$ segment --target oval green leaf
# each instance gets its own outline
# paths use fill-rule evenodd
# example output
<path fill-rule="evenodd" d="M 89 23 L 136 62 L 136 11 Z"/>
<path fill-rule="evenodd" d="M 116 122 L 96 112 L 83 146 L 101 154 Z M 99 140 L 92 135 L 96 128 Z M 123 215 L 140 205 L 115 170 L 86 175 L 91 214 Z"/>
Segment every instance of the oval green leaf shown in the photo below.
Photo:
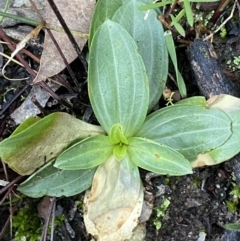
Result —
<path fill-rule="evenodd" d="M 211 109 L 215 108 L 219 109 L 228 115 L 232 122 L 232 134 L 230 138 L 224 143 L 218 147 L 208 152 L 203 155 L 199 155 L 198 158 L 191 163 L 193 167 L 196 167 L 206 165 L 213 165 L 218 164 L 227 160 L 228 160 L 240 152 L 240 99 L 233 96 L 227 95 L 220 95 L 211 97 L 208 101 L 208 105 Z"/>
<path fill-rule="evenodd" d="M 90 53 L 89 72 L 89 79 L 88 84 L 90 100 L 95 114 L 99 122 L 108 134 L 115 123 L 120 123 L 123 128 L 124 136 L 127 138 L 134 135 L 141 126 L 145 119 L 148 107 L 149 91 L 148 82 L 143 62 L 141 57 L 138 52 L 135 42 L 126 30 L 118 24 L 107 19 L 105 23 L 100 26 L 94 37 Z"/>
<path fill-rule="evenodd" d="M 0 155 L 4 162 L 5 162 L 15 171 L 21 175 L 29 175 L 35 171 L 38 168 L 47 162 L 55 158 L 75 140 L 79 138 L 85 138 L 94 135 L 104 134 L 102 127 L 91 125 L 75 118 L 69 114 L 58 112 L 56 112 L 38 121 L 27 128 L 0 142 Z"/>
<path fill-rule="evenodd" d="M 146 72 L 148 77 L 149 83 L 150 94 L 149 95 L 149 111 L 155 106 L 159 99 L 162 94 L 165 87 L 168 73 L 168 54 L 166 45 L 164 37 L 164 31 L 160 21 L 157 19 L 157 15 L 156 11 L 152 10 L 147 13 L 139 10 L 139 7 L 143 5 L 142 1 L 131 0 L 126 4 L 122 5 L 115 13 L 112 20 L 118 23 L 128 31 L 135 41 L 146 68 Z"/>
<path fill-rule="evenodd" d="M 230 116 L 233 122 L 232 123 L 232 134 L 230 138 L 224 143 L 218 147 L 211 150 L 202 155 L 199 155 L 197 159 L 192 162 L 191 164 L 193 167 L 197 167 L 207 165 L 215 165 L 228 160 L 235 156 L 236 155 L 240 152 L 240 114 L 239 112 L 237 113 L 232 113 Z"/>
<path fill-rule="evenodd" d="M 17 134 L 23 131 L 29 127 L 33 124 L 34 124 L 42 118 L 36 117 L 32 117 L 32 116 L 28 118 L 22 123 L 17 127 L 11 135 L 12 136 Z"/>
<path fill-rule="evenodd" d="M 75 144 L 61 154 L 57 159 L 54 165 L 55 167 L 66 170 L 89 169 L 99 165 L 108 159 L 113 152 L 114 145 L 110 143 L 108 136 L 98 135 L 99 136 L 94 136 L 86 139 Z"/>
<path fill-rule="evenodd" d="M 119 7 L 122 6 L 123 2 L 123 0 L 99 0 L 96 5 L 94 11 L 91 23 L 90 30 L 89 43 L 89 47 L 91 46 L 92 40 L 94 35 L 99 27 L 103 24 L 106 19 L 111 19 L 114 14 Z"/>
<path fill-rule="evenodd" d="M 232 123 L 230 118 L 225 113 L 218 109 L 207 109 L 201 106 L 174 105 L 176 106 L 167 107 L 155 112 L 147 117 L 146 120 L 141 129 L 135 136 L 145 137 L 166 145 L 180 152 L 190 161 L 195 160 L 198 154 L 207 152 L 220 146 L 226 142 L 232 135 Z"/>
<path fill-rule="evenodd" d="M 164 175 L 172 175 L 176 176 L 190 174 L 192 173 L 192 169 L 190 164 L 188 160 L 186 160 L 184 156 L 178 152 L 169 147 L 145 138 L 140 138 L 134 137 L 129 139 L 128 151 L 131 161 L 135 163 L 135 165 L 152 172 L 158 173 Z"/>
<path fill-rule="evenodd" d="M 78 170 L 73 171 L 65 170 L 58 169 L 53 166 L 53 162 L 50 162 L 44 166 L 37 171 L 33 174 L 26 180 L 18 186 L 17 190 L 21 192 L 30 197 L 37 198 L 47 195 L 53 197 L 71 196 L 75 195 L 84 191 L 90 187 L 92 183 L 93 176 L 97 168 L 90 169 Z"/>

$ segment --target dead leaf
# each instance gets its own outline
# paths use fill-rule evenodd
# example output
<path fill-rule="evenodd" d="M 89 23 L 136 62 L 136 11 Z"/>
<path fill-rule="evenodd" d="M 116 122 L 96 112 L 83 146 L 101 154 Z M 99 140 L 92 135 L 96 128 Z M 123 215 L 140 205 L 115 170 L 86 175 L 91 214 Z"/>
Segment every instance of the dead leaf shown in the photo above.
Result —
<path fill-rule="evenodd" d="M 135 227 L 134 232 L 131 238 L 131 239 L 125 241 L 143 241 L 145 240 L 146 232 L 146 223 L 141 223 L 139 224 L 138 224 L 136 228 Z"/>
<path fill-rule="evenodd" d="M 84 202 L 84 221 L 88 232 L 92 234 L 97 241 L 107 241 L 112 240 L 117 241 L 121 241 L 132 238 L 133 230 L 138 224 L 138 219 L 141 214 L 143 203 L 143 189 L 139 174 L 138 167 L 133 164 L 127 156 L 119 163 L 113 155 L 109 159 L 99 166 L 95 174 L 91 190 L 86 192 Z"/>
<path fill-rule="evenodd" d="M 217 95 L 213 96 L 207 100 L 208 109 L 209 108 L 217 108 L 227 113 L 235 111 L 239 111 L 240 109 L 240 99 L 236 97 L 230 95 L 224 94 L 220 94 L 222 95 Z"/>
<path fill-rule="evenodd" d="M 33 20 L 39 21 L 39 18 L 37 14 L 32 7 L 32 6 L 29 0 L 11 0 L 10 3 L 9 8 L 8 6 L 7 12 L 11 14 L 27 18 Z M 9 18 L 3 18 L 3 20 L 0 24 L 1 27 L 6 29 L 10 27 L 15 26 L 15 28 L 17 24 L 22 23 L 20 20 L 17 20 Z M 43 17 L 45 18 L 45 10 L 44 12 L 45 6 L 45 1 L 41 0 L 33 0 L 38 9 Z M 6 2 L 5 0 L 4 1 L 0 1 L 0 11 L 4 11 L 4 10 Z"/>
<path fill-rule="evenodd" d="M 207 153 L 201 154 L 202 153 L 198 154 L 197 158 L 192 163 L 191 161 L 191 166 L 194 168 L 199 167 L 208 166 L 217 164 L 211 156 Z"/>
<path fill-rule="evenodd" d="M 67 4 L 65 0 L 56 0 L 55 3 L 57 6 L 69 29 L 85 33 L 89 33 L 89 28 L 90 22 L 95 4 L 95 0 L 74 0 L 67 2 Z M 41 59 L 39 72 L 33 82 L 36 83 L 46 79 L 47 78 L 57 74 L 61 71 L 66 67 L 57 49 L 46 31 L 45 36 L 44 44 L 44 48 Z M 65 33 L 51 30 L 66 59 L 70 63 L 78 56 L 67 36 Z M 61 27 L 61 26 L 47 1 L 46 2 L 46 21 L 48 25 L 53 25 Z M 82 38 L 78 36 L 74 36 L 76 41 L 81 49 L 82 49 L 87 40 Z"/>
<path fill-rule="evenodd" d="M 30 175 L 38 168 L 57 157 L 64 150 L 74 141 L 79 138 L 83 139 L 92 136 L 104 133 L 104 130 L 99 126 L 95 126 L 84 122 L 66 113 L 60 112 L 55 112 L 40 120 L 26 128 L 18 127 L 21 131 L 0 142 L 0 152 L 2 160 L 8 164 L 8 166 L 20 175 Z"/>
<path fill-rule="evenodd" d="M 49 217 L 49 215 L 52 215 L 49 212 L 49 207 L 52 201 L 52 198 L 48 196 L 43 197 L 43 199 L 39 202 L 37 206 L 38 212 L 38 216 L 42 218 L 46 222 Z"/>

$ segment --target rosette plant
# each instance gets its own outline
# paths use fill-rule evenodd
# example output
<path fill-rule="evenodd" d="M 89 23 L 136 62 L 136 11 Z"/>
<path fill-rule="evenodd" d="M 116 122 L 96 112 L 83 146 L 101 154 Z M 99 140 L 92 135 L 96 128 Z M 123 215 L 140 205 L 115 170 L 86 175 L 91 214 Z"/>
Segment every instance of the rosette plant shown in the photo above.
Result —
<path fill-rule="evenodd" d="M 143 189 L 139 172 L 139 167 L 158 174 L 179 176 L 192 173 L 192 167 L 204 165 L 213 165 L 226 160 L 238 153 L 240 149 L 239 135 L 240 131 L 239 116 L 239 99 L 227 96 L 216 97 L 207 103 L 203 97 L 196 97 L 183 100 L 176 104 L 148 114 L 157 102 L 165 85 L 167 74 L 167 53 L 163 31 L 154 11 L 148 12 L 148 19 L 144 20 L 145 13 L 137 11 L 138 7 L 142 4 L 135 0 L 115 7 L 111 15 L 99 21 L 100 7 L 104 1 L 99 0 L 97 5 L 91 29 L 88 80 L 88 88 L 90 100 L 94 113 L 101 127 L 88 124 L 65 113 L 54 113 L 40 120 L 31 118 L 18 127 L 11 137 L 0 143 L 0 156 L 13 169 L 21 175 L 28 175 L 32 173 L 39 167 L 48 162 L 19 186 L 18 190 L 32 197 L 40 197 L 44 195 L 55 196 L 69 196 L 84 191 L 92 185 L 91 189 L 86 192 L 84 203 L 84 219 L 87 230 L 99 240 L 123 240 L 131 238 L 133 229 L 137 226 L 143 205 Z"/>

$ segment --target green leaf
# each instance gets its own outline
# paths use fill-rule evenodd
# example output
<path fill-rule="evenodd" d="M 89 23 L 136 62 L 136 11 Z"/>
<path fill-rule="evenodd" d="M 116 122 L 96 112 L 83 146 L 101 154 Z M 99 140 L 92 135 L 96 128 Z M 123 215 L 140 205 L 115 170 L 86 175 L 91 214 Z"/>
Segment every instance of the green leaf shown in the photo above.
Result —
<path fill-rule="evenodd" d="M 171 1 L 165 1 L 163 2 L 153 3 L 140 6 L 139 9 L 141 11 L 145 11 L 151 9 L 160 8 L 158 7 L 163 7 L 165 6 L 174 3 Z"/>
<path fill-rule="evenodd" d="M 176 103 L 178 105 L 192 105 L 201 106 L 207 108 L 207 103 L 205 97 L 201 96 L 196 96 L 187 98 L 181 100 Z"/>
<path fill-rule="evenodd" d="M 179 22 L 185 15 L 185 9 L 184 8 L 176 15 L 175 20 L 175 21 Z M 174 25 L 172 23 L 171 22 L 170 26 Z"/>
<path fill-rule="evenodd" d="M 189 161 L 185 159 L 183 155 L 169 147 L 153 141 L 145 138 L 140 138 L 134 137 L 129 139 L 128 151 L 131 161 L 135 163 L 135 165 L 152 172 L 158 173 L 164 175 L 173 175 L 177 176 L 181 175 L 190 174 L 192 173 L 192 169 Z"/>
<path fill-rule="evenodd" d="M 94 35 L 99 27 L 103 24 L 106 19 L 111 19 L 114 14 L 119 7 L 122 6 L 122 5 L 124 1 L 122 0 L 113 0 L 115 1 L 109 0 L 98 0 L 96 5 L 94 11 L 91 23 L 90 30 L 89 42 L 89 46 L 91 46 Z"/>
<path fill-rule="evenodd" d="M 208 101 L 208 107 L 212 109 L 216 108 L 222 111 L 231 119 L 232 127 L 231 126 L 232 133 L 231 137 L 227 139 L 228 140 L 218 147 L 211 150 L 203 155 L 199 155 L 197 159 L 191 163 L 193 167 L 207 165 L 212 165 L 220 163 L 224 161 L 228 160 L 240 152 L 240 143 L 239 139 L 240 135 L 240 99 L 229 95 L 220 95 L 211 97 Z"/>
<path fill-rule="evenodd" d="M 18 131 L 12 136 L 0 142 L 0 155 L 4 162 L 5 162 L 15 171 L 21 175 L 28 175 L 34 172 L 38 168 L 47 162 L 55 158 L 75 140 L 79 138 L 85 138 L 93 135 L 104 134 L 102 127 L 91 125 L 75 118 L 68 114 L 64 113 L 56 112 L 36 122 L 36 123 L 25 129 L 20 132 Z"/>
<path fill-rule="evenodd" d="M 194 22 L 193 16 L 192 9 L 190 5 L 189 0 L 183 0 L 184 4 L 184 8 L 186 12 L 187 20 L 188 24 L 192 27 Z"/>
<path fill-rule="evenodd" d="M 42 118 L 36 117 L 30 117 L 26 119 L 23 123 L 19 125 L 11 135 L 12 136 L 13 136 L 23 131 L 29 127 L 33 124 L 40 120 Z"/>
<path fill-rule="evenodd" d="M 221 0 L 190 0 L 190 2 L 199 2 L 200 3 L 205 2 L 209 3 L 210 2 L 218 2 Z"/>
<path fill-rule="evenodd" d="M 125 137 L 133 136 L 140 127 L 144 121 L 148 108 L 149 90 L 147 78 L 144 65 L 141 57 L 138 52 L 135 42 L 125 29 L 118 24 L 107 19 L 106 21 L 98 30 L 94 37 L 90 53 L 89 72 L 89 79 L 88 84 L 90 100 L 95 114 L 99 122 L 109 135 L 111 129 L 114 124 L 119 123 L 123 128 L 123 132 Z"/>
<path fill-rule="evenodd" d="M 231 118 L 232 122 L 232 134 L 230 138 L 227 141 L 217 148 L 208 152 L 208 153 L 212 158 L 214 160 L 214 164 L 217 164 L 222 162 L 228 160 L 240 152 L 240 113 L 239 111 L 231 114 L 229 112 L 228 116 Z"/>
<path fill-rule="evenodd" d="M 189 161 L 193 161 L 199 153 L 204 153 L 214 149 L 222 145 L 231 137 L 232 133 L 231 126 L 232 126 L 231 119 L 225 113 L 218 109 L 207 109 L 201 106 L 174 105 L 176 106 L 167 107 L 155 112 L 147 117 L 145 122 L 139 132 L 134 136 L 138 136 L 148 138 L 166 145 L 182 153 Z"/>
<path fill-rule="evenodd" d="M 240 223 L 226 223 L 224 226 L 226 229 L 234 231 L 240 232 Z"/>
<path fill-rule="evenodd" d="M 182 24 L 179 24 L 175 17 L 173 16 L 175 15 L 170 14 L 171 20 L 172 21 L 171 25 L 173 25 L 180 34 L 184 37 L 185 37 L 185 31 L 181 25 Z M 172 58 L 171 54 L 170 55 Z"/>
<path fill-rule="evenodd" d="M 85 195 L 84 202 L 85 209 L 84 216 L 84 222 L 88 232 L 94 236 L 99 238 L 99 240 L 128 240 L 132 235 L 133 229 L 137 226 L 139 217 L 140 217 L 143 205 L 143 189 L 138 169 L 136 165 L 129 159 L 128 155 L 119 163 L 113 155 L 108 160 L 99 166 L 94 176 L 91 191 L 87 191 Z"/>
<path fill-rule="evenodd" d="M 126 156 L 127 150 L 127 146 L 123 144 L 124 145 L 117 144 L 119 145 L 114 146 L 113 151 L 113 153 L 117 160 L 120 161 Z"/>
<path fill-rule="evenodd" d="M 21 192 L 30 197 L 37 198 L 47 195 L 48 196 L 56 197 L 67 196 L 71 196 L 75 195 L 84 191 L 90 187 L 92 183 L 93 176 L 97 168 L 71 171 L 67 170 L 61 170 L 53 166 L 53 162 L 50 162 L 44 166 L 32 175 L 26 180 L 18 186 L 17 190 Z"/>
<path fill-rule="evenodd" d="M 128 144 L 128 140 L 126 138 L 123 133 L 123 129 L 121 125 L 118 123 L 114 125 L 113 126 L 110 131 L 110 136 L 109 134 L 110 142 L 113 144 L 117 144 L 121 143 Z"/>
<path fill-rule="evenodd" d="M 98 135 L 99 136 L 94 136 L 83 140 L 75 144 L 63 152 L 57 159 L 54 166 L 61 169 L 68 170 L 87 169 L 95 167 L 99 165 L 108 159 L 113 152 L 113 144 L 110 143 L 108 136 Z"/>
<path fill-rule="evenodd" d="M 168 54 L 166 45 L 164 37 L 164 33 L 162 25 L 157 18 L 157 13 L 152 10 L 148 13 L 139 11 L 138 7 L 144 5 L 140 1 L 132 0 L 126 4 L 122 5 L 115 13 L 112 20 L 118 23 L 128 31 L 135 41 L 146 68 L 146 72 L 149 80 L 149 86 L 150 90 L 149 99 L 149 111 L 155 106 L 163 92 L 165 86 L 168 73 Z"/>
<path fill-rule="evenodd" d="M 178 69 L 177 59 L 176 54 L 174 42 L 173 40 L 171 30 L 170 32 L 169 30 L 165 32 L 165 38 L 167 46 L 168 52 L 169 54 L 175 69 L 175 71 L 177 78 L 177 82 L 180 93 L 182 97 L 186 97 L 187 93 L 186 91 L 186 87 L 183 79 L 181 74 L 180 73 Z"/>
<path fill-rule="evenodd" d="M 155 3 L 147 4 L 140 7 L 139 6 L 139 10 L 143 11 L 151 9 L 153 9 L 161 7 L 168 5 L 173 4 L 173 1 L 162 1 L 164 2 L 159 2 Z M 221 0 L 219 0 L 188 0 L 191 2 L 217 2 Z M 181 2 L 183 1 L 178 1 Z"/>

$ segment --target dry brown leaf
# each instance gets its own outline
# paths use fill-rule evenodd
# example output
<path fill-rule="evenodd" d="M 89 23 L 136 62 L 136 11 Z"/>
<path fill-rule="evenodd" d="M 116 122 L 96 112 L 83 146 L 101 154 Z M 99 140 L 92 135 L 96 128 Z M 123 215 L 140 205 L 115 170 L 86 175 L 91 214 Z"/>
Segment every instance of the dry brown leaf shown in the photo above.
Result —
<path fill-rule="evenodd" d="M 85 33 L 88 33 L 89 29 L 90 22 L 95 4 L 95 0 L 74 0 L 70 1 L 60 0 L 56 0 L 55 3 L 59 10 L 68 27 L 73 30 Z M 39 72 L 33 82 L 36 83 L 46 79 L 47 78 L 59 73 L 61 71 L 66 67 L 57 49 L 46 31 L 45 36 L 44 44 L 44 48 L 41 59 Z M 52 30 L 52 32 L 66 59 L 70 63 L 78 56 L 67 36 L 65 33 Z M 46 20 L 47 24 L 61 27 L 61 26 L 50 6 L 46 0 Z M 81 49 L 82 49 L 87 40 L 78 36 L 74 36 L 75 39 Z"/>
<path fill-rule="evenodd" d="M 87 230 L 90 233 L 99 241 L 107 241 L 112 240 L 117 241 L 121 241 L 132 238 L 133 230 L 137 225 L 139 216 L 141 215 L 143 201 L 143 189 L 139 175 L 138 168 L 132 164 L 128 157 L 126 157 L 119 163 L 113 155 L 108 160 L 98 167 L 94 177 L 91 190 L 86 192 L 84 202 L 85 213 L 84 214 L 84 219 Z"/>
<path fill-rule="evenodd" d="M 192 168 L 194 168 L 206 166 L 215 165 L 216 163 L 214 159 L 207 153 L 202 154 L 201 152 L 199 155 L 198 153 L 197 159 L 192 162 L 191 163 Z"/>
<path fill-rule="evenodd" d="M 211 98 L 207 100 L 208 109 L 209 108 L 217 108 L 227 113 L 230 112 L 238 110 L 239 112 L 240 108 L 240 99 L 236 97 L 229 95 L 225 94 L 221 94 L 221 95 L 212 96 Z"/>
<path fill-rule="evenodd" d="M 56 158 L 60 154 L 74 141 L 96 135 L 105 133 L 103 129 L 99 126 L 92 125 L 82 121 L 64 112 L 55 112 L 40 120 L 31 125 L 27 125 L 17 133 L 6 139 L 1 142 L 0 151 L 2 160 L 7 163 L 9 167 L 22 176 L 32 174 L 37 169 L 48 162 Z"/>

